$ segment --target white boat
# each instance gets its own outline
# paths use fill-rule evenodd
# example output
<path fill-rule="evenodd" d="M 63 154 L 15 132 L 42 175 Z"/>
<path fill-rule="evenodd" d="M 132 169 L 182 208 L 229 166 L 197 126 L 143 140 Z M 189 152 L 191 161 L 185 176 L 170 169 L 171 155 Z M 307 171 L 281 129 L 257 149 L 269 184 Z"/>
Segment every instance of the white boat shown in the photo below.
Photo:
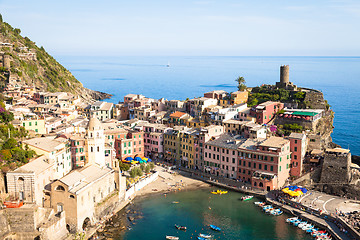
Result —
<path fill-rule="evenodd" d="M 199 237 L 206 238 L 211 238 L 212 236 L 213 235 L 205 234 L 201 234 L 200 232 Z"/>
<path fill-rule="evenodd" d="M 299 219 L 296 217 L 292 217 L 294 218 L 290 218 L 286 219 L 287 224 L 288 223 L 291 223 Z"/>
<path fill-rule="evenodd" d="M 178 240 L 179 238 L 180 237 L 172 236 L 166 236 L 166 239 L 171 240 Z"/>

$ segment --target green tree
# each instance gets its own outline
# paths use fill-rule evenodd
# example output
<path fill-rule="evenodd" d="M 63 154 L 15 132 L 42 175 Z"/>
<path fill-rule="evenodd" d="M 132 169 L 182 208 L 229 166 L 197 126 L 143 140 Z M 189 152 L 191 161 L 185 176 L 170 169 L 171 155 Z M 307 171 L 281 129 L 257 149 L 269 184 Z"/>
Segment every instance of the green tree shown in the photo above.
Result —
<path fill-rule="evenodd" d="M 3 144 L 2 149 L 11 149 L 16 147 L 17 143 L 17 142 L 14 138 L 10 138 Z"/>
<path fill-rule="evenodd" d="M 130 165 L 122 162 L 120 160 L 119 162 L 119 167 L 121 171 L 128 171 L 130 169 Z"/>
<path fill-rule="evenodd" d="M 150 162 L 149 165 L 151 170 L 154 169 L 155 166 L 153 162 Z"/>
<path fill-rule="evenodd" d="M 17 35 L 20 35 L 21 31 L 19 28 L 15 28 L 14 31 Z"/>
<path fill-rule="evenodd" d="M 238 84 L 238 90 L 240 91 L 244 91 L 246 88 L 246 84 L 245 86 L 246 81 L 245 81 L 244 77 L 240 76 L 235 80 Z"/>
<path fill-rule="evenodd" d="M 0 13 L 0 23 L 4 22 L 3 21 L 2 15 Z"/>
<path fill-rule="evenodd" d="M 135 169 L 136 173 L 137 176 L 142 176 L 143 175 L 143 171 L 139 168 L 135 168 L 136 170 Z"/>
<path fill-rule="evenodd" d="M 145 169 L 145 173 L 149 173 L 150 171 L 150 166 L 148 165 L 146 165 Z"/>
<path fill-rule="evenodd" d="M 140 168 L 143 172 L 145 169 L 145 164 L 143 163 L 140 164 Z"/>
<path fill-rule="evenodd" d="M 137 174 L 136 173 L 136 168 L 132 168 L 130 171 L 130 176 L 131 178 L 135 178 Z"/>

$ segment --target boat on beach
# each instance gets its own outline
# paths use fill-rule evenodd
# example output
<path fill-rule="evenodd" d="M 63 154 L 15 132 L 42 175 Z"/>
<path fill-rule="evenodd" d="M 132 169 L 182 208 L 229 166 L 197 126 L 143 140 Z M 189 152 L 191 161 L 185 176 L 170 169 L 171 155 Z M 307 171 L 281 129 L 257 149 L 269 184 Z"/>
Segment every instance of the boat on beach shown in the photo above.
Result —
<path fill-rule="evenodd" d="M 184 230 L 184 231 L 188 228 L 186 226 L 182 226 L 175 224 L 175 228 L 177 228 L 179 230 Z"/>
<path fill-rule="evenodd" d="M 217 231 L 221 231 L 221 228 L 214 225 L 210 225 L 210 228 L 213 230 Z"/>
<path fill-rule="evenodd" d="M 166 239 L 171 240 L 178 240 L 179 238 L 180 237 L 172 236 L 166 236 Z"/>
<path fill-rule="evenodd" d="M 249 195 L 241 197 L 242 202 L 243 201 L 246 201 L 251 199 L 254 197 L 252 195 Z"/>

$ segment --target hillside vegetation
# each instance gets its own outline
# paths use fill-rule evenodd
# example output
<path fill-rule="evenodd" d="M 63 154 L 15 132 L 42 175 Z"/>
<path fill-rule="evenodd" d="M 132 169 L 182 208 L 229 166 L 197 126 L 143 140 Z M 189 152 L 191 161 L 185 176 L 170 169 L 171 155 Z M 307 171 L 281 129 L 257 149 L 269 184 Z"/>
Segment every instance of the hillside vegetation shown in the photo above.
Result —
<path fill-rule="evenodd" d="M 93 98 L 98 99 L 109 97 L 110 96 L 102 96 L 98 92 L 87 89 L 65 68 L 60 64 L 50 55 L 45 51 L 44 47 L 39 47 L 27 37 L 22 37 L 20 29 L 14 28 L 9 24 L 3 21 L 0 14 L 0 43 L 9 43 L 13 46 L 0 46 L 0 52 L 6 55 L 9 55 L 11 60 L 11 65 L 10 69 L 0 68 L 0 80 L 5 81 L 10 77 L 13 79 L 21 79 L 22 82 L 30 85 L 35 84 L 36 87 L 44 91 L 55 92 L 59 91 L 70 92 L 89 100 Z"/>

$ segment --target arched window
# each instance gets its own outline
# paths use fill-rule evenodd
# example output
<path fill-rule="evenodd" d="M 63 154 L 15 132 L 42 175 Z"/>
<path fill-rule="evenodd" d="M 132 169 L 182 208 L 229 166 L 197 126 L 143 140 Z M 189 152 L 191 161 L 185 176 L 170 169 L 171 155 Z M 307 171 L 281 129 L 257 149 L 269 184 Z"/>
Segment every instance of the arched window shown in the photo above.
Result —
<path fill-rule="evenodd" d="M 259 184 L 259 187 L 263 187 L 263 183 L 261 181 Z"/>
<path fill-rule="evenodd" d="M 65 191 L 65 188 L 63 186 L 59 185 L 54 189 L 57 191 Z"/>
<path fill-rule="evenodd" d="M 93 152 L 93 147 L 91 147 L 91 152 Z"/>
<path fill-rule="evenodd" d="M 257 186 L 257 182 L 254 182 L 254 186 Z"/>
<path fill-rule="evenodd" d="M 71 198 L 75 199 L 75 196 L 74 195 L 70 195 L 69 198 Z"/>

